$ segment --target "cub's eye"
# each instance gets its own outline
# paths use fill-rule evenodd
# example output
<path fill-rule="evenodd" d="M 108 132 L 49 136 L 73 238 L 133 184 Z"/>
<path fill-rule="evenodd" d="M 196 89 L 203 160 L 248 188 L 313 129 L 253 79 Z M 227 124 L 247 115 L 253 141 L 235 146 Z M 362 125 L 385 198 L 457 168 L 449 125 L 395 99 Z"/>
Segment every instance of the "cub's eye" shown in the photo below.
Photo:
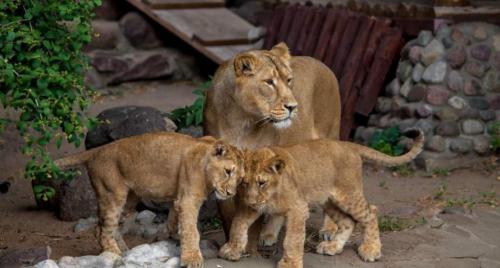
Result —
<path fill-rule="evenodd" d="M 267 79 L 269 80 L 265 80 L 265 83 L 270 86 L 274 86 L 274 80 L 272 79 Z"/>
<path fill-rule="evenodd" d="M 259 181 L 258 184 L 259 187 L 262 188 L 266 185 L 267 182 L 265 181 Z"/>
<path fill-rule="evenodd" d="M 292 81 L 292 78 L 288 78 L 287 81 L 288 85 L 290 85 Z"/>
<path fill-rule="evenodd" d="M 232 170 L 230 169 L 225 168 L 225 173 L 227 177 L 230 177 L 232 173 Z"/>

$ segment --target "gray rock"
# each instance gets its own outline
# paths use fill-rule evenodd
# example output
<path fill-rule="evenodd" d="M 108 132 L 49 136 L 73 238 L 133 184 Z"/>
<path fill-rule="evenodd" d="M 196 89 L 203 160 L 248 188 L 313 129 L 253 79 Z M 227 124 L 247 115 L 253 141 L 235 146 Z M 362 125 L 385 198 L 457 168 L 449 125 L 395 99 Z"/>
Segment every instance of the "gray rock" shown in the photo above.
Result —
<path fill-rule="evenodd" d="M 88 218 L 82 219 L 78 220 L 78 221 L 74 228 L 74 232 L 78 233 L 79 232 L 85 231 L 94 227 L 97 226 L 98 220 L 96 217 L 90 217 Z"/>
<path fill-rule="evenodd" d="M 404 61 L 400 62 L 398 67 L 397 74 L 400 81 L 407 81 L 410 77 L 412 73 L 412 64 L 407 61 Z"/>
<path fill-rule="evenodd" d="M 436 38 L 441 39 L 442 39 L 449 36 L 451 32 L 451 28 L 446 24 L 444 23 L 440 25 L 439 26 L 436 32 Z"/>
<path fill-rule="evenodd" d="M 479 44 L 470 48 L 470 55 L 474 58 L 481 61 L 488 61 L 491 55 L 491 51 L 490 47 L 484 44 Z"/>
<path fill-rule="evenodd" d="M 149 210 L 144 210 L 140 212 L 139 212 L 136 217 L 136 221 L 140 223 L 142 225 L 152 224 L 154 219 L 156 216 L 157 215 L 153 212 Z"/>
<path fill-rule="evenodd" d="M 465 63 L 466 59 L 466 52 L 464 47 L 462 46 L 457 46 L 449 51 L 446 57 L 446 60 L 452 68 L 456 68 L 457 69 L 459 68 Z"/>
<path fill-rule="evenodd" d="M 401 120 L 396 123 L 396 126 L 399 128 L 401 132 L 405 132 L 407 130 L 411 128 L 414 128 L 416 121 L 414 118 L 410 118 L 402 120 Z"/>
<path fill-rule="evenodd" d="M 461 110 L 459 112 L 460 119 L 474 119 L 478 118 L 479 114 L 479 111 L 470 107 L 467 105 Z"/>
<path fill-rule="evenodd" d="M 92 40 L 85 48 L 86 51 L 97 49 L 114 49 L 120 47 L 121 42 L 123 42 L 124 38 L 120 29 L 118 23 L 109 21 L 99 20 L 93 20 L 92 23 Z"/>
<path fill-rule="evenodd" d="M 448 137 L 453 136 L 457 136 L 460 134 L 460 130 L 457 123 L 456 122 L 448 121 L 446 122 L 441 122 L 436 128 L 436 133 L 441 136 Z"/>
<path fill-rule="evenodd" d="M 427 95 L 427 88 L 425 85 L 419 84 L 414 86 L 413 87 L 408 94 L 407 98 L 409 102 L 418 102 L 422 100 L 424 100 Z"/>
<path fill-rule="evenodd" d="M 39 262 L 46 260 L 50 258 L 51 250 L 52 249 L 48 246 L 42 247 L 21 249 L 13 250 L 8 252 L 0 257 L 0 267 L 4 267 L 8 268 L 13 267 L 23 267 L 36 264 Z M 49 265 L 44 267 L 50 267 Z"/>
<path fill-rule="evenodd" d="M 464 80 L 462 75 L 457 71 L 453 70 L 449 73 L 448 80 L 448 87 L 452 90 L 457 92 L 461 92 L 463 90 L 464 86 Z"/>
<path fill-rule="evenodd" d="M 399 95 L 400 88 L 400 84 L 399 79 L 396 78 L 392 80 L 385 89 L 387 95 L 393 97 L 391 96 L 395 96 Z"/>
<path fill-rule="evenodd" d="M 484 131 L 484 125 L 480 121 L 472 119 L 467 119 L 462 122 L 462 130 L 465 134 L 469 135 L 473 135 L 482 134 Z"/>
<path fill-rule="evenodd" d="M 475 38 L 480 41 L 486 40 L 488 37 L 488 33 L 486 29 L 485 25 L 478 25 L 475 30 L 473 35 L 474 37 Z"/>
<path fill-rule="evenodd" d="M 375 109 L 378 112 L 383 114 L 387 113 L 391 111 L 391 99 L 386 97 L 380 97 L 377 99 L 377 103 Z"/>
<path fill-rule="evenodd" d="M 59 268 L 59 267 L 55 261 L 49 259 L 49 260 L 42 261 L 38 263 L 33 267 L 35 268 Z"/>
<path fill-rule="evenodd" d="M 71 180 L 62 182 L 57 188 L 58 196 L 58 215 L 61 220 L 68 221 L 73 221 L 83 218 L 93 217 L 97 215 L 97 200 L 89 178 L 85 166 L 78 166 L 77 169 L 78 175 Z"/>
<path fill-rule="evenodd" d="M 193 137 L 196 138 L 202 137 L 204 135 L 203 130 L 204 129 L 200 126 L 189 126 L 189 127 L 178 130 L 179 133 L 185 134 Z"/>
<path fill-rule="evenodd" d="M 95 9 L 95 18 L 98 19 L 110 20 L 115 21 L 119 19 L 126 11 L 127 7 L 127 5 L 123 5 L 122 2 L 115 0 L 103 0 L 101 5 Z"/>
<path fill-rule="evenodd" d="M 120 26 L 125 36 L 134 47 L 144 49 L 148 49 L 160 47 L 162 43 L 159 38 L 152 24 L 141 14 L 137 12 L 133 11 L 128 13 L 121 18 L 120 22 Z"/>
<path fill-rule="evenodd" d="M 417 46 L 412 46 L 409 50 L 409 54 L 408 56 L 410 60 L 413 64 L 416 64 L 420 62 L 420 58 L 423 50 L 423 47 Z"/>
<path fill-rule="evenodd" d="M 454 152 L 463 154 L 467 153 L 471 150 L 473 146 L 473 142 L 471 139 L 461 138 L 454 138 L 456 139 L 452 139 L 450 143 L 450 150 Z"/>
<path fill-rule="evenodd" d="M 430 119 L 421 119 L 416 122 L 415 127 L 420 129 L 424 132 L 426 136 L 431 135 L 433 134 L 434 124 L 432 120 Z"/>
<path fill-rule="evenodd" d="M 488 136 L 480 135 L 482 136 L 477 136 L 473 138 L 473 147 L 475 152 L 481 155 L 486 154 L 490 151 L 490 138 L 486 137 Z"/>
<path fill-rule="evenodd" d="M 489 70 L 483 79 L 484 83 L 484 87 L 488 90 L 493 92 L 500 93 L 500 72 L 499 72 L 495 70 Z"/>
<path fill-rule="evenodd" d="M 437 152 L 444 152 L 446 148 L 446 144 L 445 140 L 442 136 L 436 135 L 434 136 L 433 136 L 429 139 L 428 140 L 425 145 L 425 149 L 430 151 Z"/>
<path fill-rule="evenodd" d="M 453 40 L 452 41 L 451 37 L 446 37 L 442 39 L 442 42 L 446 49 L 448 49 L 452 47 L 453 47 L 454 43 L 455 44 Z"/>
<path fill-rule="evenodd" d="M 241 6 L 240 6 L 236 8 L 232 9 L 235 13 L 249 22 L 254 25 L 258 25 L 262 22 L 260 21 L 259 20 L 259 13 L 263 12 L 265 9 L 265 2 L 257 1 L 244 1 Z"/>
<path fill-rule="evenodd" d="M 425 82 L 430 83 L 441 83 L 446 75 L 447 69 L 447 65 L 446 63 L 442 61 L 438 61 L 438 62 L 433 63 L 426 68 L 422 76 L 422 78 Z"/>
<path fill-rule="evenodd" d="M 170 120 L 162 115 L 164 114 L 156 109 L 151 107 L 131 106 L 124 106 L 106 110 L 100 113 L 97 118 L 105 123 L 101 124 L 97 127 L 88 133 L 85 142 L 86 148 L 89 149 L 103 145 L 122 138 L 158 131 L 174 131 L 176 128 L 175 124 Z"/>
<path fill-rule="evenodd" d="M 204 258 L 207 259 L 217 258 L 219 249 L 217 244 L 218 243 L 212 240 L 201 240 L 200 243 L 200 249 Z"/>
<path fill-rule="evenodd" d="M 479 78 L 483 77 L 485 73 L 488 69 L 489 67 L 485 64 L 475 61 L 469 61 L 465 66 L 465 70 L 470 74 L 475 77 Z"/>
<path fill-rule="evenodd" d="M 99 89 L 103 88 L 107 85 L 108 81 L 107 82 L 108 78 L 101 75 L 98 72 L 94 67 L 90 66 L 85 72 L 84 77 L 84 81 L 85 85 L 86 85 L 93 89 Z"/>
<path fill-rule="evenodd" d="M 436 113 L 435 114 L 435 115 L 439 120 L 444 121 L 455 121 L 459 119 L 459 115 L 455 109 L 449 107 L 445 107 Z"/>
<path fill-rule="evenodd" d="M 491 43 L 493 43 L 493 47 L 495 51 L 500 52 L 500 33 L 495 34 L 492 38 L 493 42 Z"/>
<path fill-rule="evenodd" d="M 456 96 L 452 96 L 452 97 L 448 99 L 448 104 L 452 107 L 458 110 L 460 110 L 469 105 L 467 103 L 462 97 Z"/>
<path fill-rule="evenodd" d="M 423 73 L 425 69 L 424 66 L 419 63 L 413 68 L 412 75 L 412 80 L 415 82 L 420 82 L 420 81 L 422 78 Z"/>
<path fill-rule="evenodd" d="M 96 52 L 91 54 L 90 55 L 92 65 L 97 71 L 107 73 L 117 73 L 126 71 L 129 67 L 129 63 L 123 58 L 118 55 L 113 53 Z"/>
<path fill-rule="evenodd" d="M 482 95 L 482 90 L 480 82 L 474 79 L 470 79 L 472 80 L 467 80 L 464 85 L 463 91 L 465 95 L 470 96 L 475 96 Z"/>
<path fill-rule="evenodd" d="M 373 135 L 377 130 L 376 128 L 372 127 L 367 127 L 361 134 L 361 139 L 366 142 L 367 141 L 369 141 Z"/>
<path fill-rule="evenodd" d="M 469 43 L 470 42 L 467 38 L 462 31 L 457 28 L 453 28 L 451 32 L 451 39 L 456 42 L 461 44 L 465 44 L 465 45 Z"/>
<path fill-rule="evenodd" d="M 449 96 L 449 92 L 444 87 L 440 86 L 436 86 L 432 85 L 434 86 L 429 86 L 427 89 L 427 94 L 426 99 L 428 103 L 435 105 L 441 105 L 447 102 Z"/>
<path fill-rule="evenodd" d="M 416 109 L 416 113 L 419 117 L 424 118 L 428 117 L 433 114 L 433 109 L 430 105 L 426 104 L 419 104 Z"/>
<path fill-rule="evenodd" d="M 180 249 L 174 241 L 170 240 L 166 240 L 151 244 L 143 244 L 135 247 L 128 251 L 124 253 L 121 260 L 117 261 L 116 267 L 124 268 L 133 267 L 170 267 L 172 266 L 167 266 L 167 262 L 173 257 L 180 255 Z"/>
<path fill-rule="evenodd" d="M 491 110 L 481 110 L 483 111 L 479 111 L 479 115 L 482 120 L 485 121 L 490 121 L 495 119 L 496 117 L 495 111 Z"/>
<path fill-rule="evenodd" d="M 418 36 L 417 41 L 419 45 L 424 47 L 428 45 L 431 41 L 433 39 L 433 35 L 431 31 L 423 30 L 425 31 L 421 31 Z"/>
<path fill-rule="evenodd" d="M 489 103 L 488 101 L 489 107 L 494 110 L 500 110 L 500 96 L 499 94 L 495 94 L 489 97 Z"/>
<path fill-rule="evenodd" d="M 439 40 L 435 39 L 434 39 L 427 45 L 426 45 L 421 55 L 421 61 L 424 65 L 428 66 L 437 61 L 443 57 L 445 51 L 445 47 L 444 46 Z"/>
<path fill-rule="evenodd" d="M 486 110 L 490 108 L 490 106 L 489 102 L 484 99 L 479 97 L 474 97 L 476 98 L 469 98 L 469 104 L 472 108 L 480 110 Z"/>
<path fill-rule="evenodd" d="M 400 89 L 400 95 L 404 97 L 407 97 L 412 87 L 411 79 L 409 77 L 403 84 Z"/>
<path fill-rule="evenodd" d="M 74 257 L 66 256 L 61 258 L 58 262 L 59 267 L 62 268 L 98 268 L 96 267 L 103 268 L 113 268 L 115 262 L 119 257 L 118 255 L 108 252 L 104 252 L 97 256 L 90 256 L 92 255 L 78 257 Z"/>

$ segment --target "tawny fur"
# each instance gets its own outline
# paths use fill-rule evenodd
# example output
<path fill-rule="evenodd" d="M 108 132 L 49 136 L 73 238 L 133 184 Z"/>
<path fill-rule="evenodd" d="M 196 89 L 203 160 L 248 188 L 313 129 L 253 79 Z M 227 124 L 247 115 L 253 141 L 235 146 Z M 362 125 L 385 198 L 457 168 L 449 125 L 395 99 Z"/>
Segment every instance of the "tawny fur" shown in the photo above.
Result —
<path fill-rule="evenodd" d="M 220 250 L 219 255 L 224 258 L 232 260 L 240 259 L 248 241 L 247 235 L 249 226 L 262 214 L 281 215 L 286 217 L 286 235 L 283 246 L 285 251 L 277 267 L 303 267 L 303 250 L 305 235 L 305 222 L 308 217 L 310 205 L 320 205 L 324 208 L 326 220 L 321 232 L 325 240 L 317 246 L 317 253 L 332 255 L 341 253 L 357 222 L 363 229 L 362 241 L 358 249 L 359 256 L 365 261 L 375 261 L 381 257 L 381 247 L 375 206 L 370 206 L 363 195 L 362 172 L 363 160 L 372 161 L 388 165 L 397 165 L 412 161 L 421 150 L 423 145 L 423 134 L 420 130 L 412 148 L 408 153 L 398 157 L 391 157 L 369 148 L 352 143 L 328 140 L 318 140 L 285 147 L 274 147 L 258 149 L 246 158 L 246 176 L 239 189 L 238 196 L 242 201 L 231 226 L 230 239 Z"/>
<path fill-rule="evenodd" d="M 208 91 L 204 114 L 204 130 L 206 134 L 223 139 L 236 146 L 250 149 L 266 146 L 292 144 L 319 138 L 338 139 L 340 128 L 340 115 L 341 111 L 338 81 L 329 68 L 319 61 L 310 57 L 292 57 L 285 43 L 280 43 L 270 50 L 257 50 L 241 53 L 220 66 L 213 79 L 213 87 Z M 264 244 L 270 244 L 277 239 L 276 229 L 279 233 L 281 219 L 271 220 L 270 226 L 266 226 L 261 238 Z M 227 201 L 218 205 L 225 224 L 226 234 L 234 213 L 234 201 Z M 292 112 L 288 111 L 285 106 L 297 106 Z M 274 81 L 272 87 L 266 82 L 270 80 Z"/>
<path fill-rule="evenodd" d="M 56 164 L 60 167 L 82 164 L 86 165 L 90 179 L 97 196 L 101 231 L 99 239 L 103 250 L 119 254 L 126 248 L 118 229 L 119 218 L 130 191 L 139 197 L 157 201 L 167 201 L 174 200 L 175 209 L 170 212 L 167 224 L 171 232 L 178 232 L 181 240 L 181 263 L 188 267 L 202 267 L 203 260 L 199 247 L 199 235 L 197 227 L 198 211 L 203 202 L 213 190 L 219 198 L 228 198 L 233 196 L 241 179 L 244 175 L 243 153 L 235 147 L 209 137 L 198 139 L 175 133 L 158 132 L 127 138 L 81 153 L 57 160 Z"/>

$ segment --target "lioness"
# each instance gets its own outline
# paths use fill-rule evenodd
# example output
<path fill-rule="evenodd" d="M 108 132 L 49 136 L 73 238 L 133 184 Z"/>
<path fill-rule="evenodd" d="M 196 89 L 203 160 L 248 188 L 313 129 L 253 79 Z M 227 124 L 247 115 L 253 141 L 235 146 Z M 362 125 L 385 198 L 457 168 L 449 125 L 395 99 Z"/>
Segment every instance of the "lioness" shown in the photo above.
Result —
<path fill-rule="evenodd" d="M 240 53 L 230 60 L 220 66 L 213 79 L 213 86 L 207 93 L 204 115 L 204 128 L 205 134 L 224 139 L 234 146 L 252 149 L 264 146 L 291 144 L 319 138 L 339 139 L 340 126 L 340 102 L 338 82 L 335 76 L 326 65 L 311 57 L 292 57 L 286 44 L 281 43 L 269 50 L 257 50 Z M 261 243 L 268 245 L 274 244 L 282 224 L 282 218 L 274 218 L 264 229 L 261 235 Z M 219 205 L 225 225 L 226 235 L 234 212 L 234 202 L 226 201 Z"/>
<path fill-rule="evenodd" d="M 98 203 L 100 223 L 100 243 L 104 251 L 110 251 L 119 254 L 127 248 L 120 233 L 117 229 L 120 215 L 127 199 L 128 194 L 131 190 L 136 196 L 156 201 L 175 200 L 175 211 L 169 213 L 168 226 L 175 229 L 178 216 L 181 245 L 181 261 L 183 266 L 192 267 L 199 267 L 203 266 L 203 260 L 199 247 L 199 235 L 197 227 L 197 221 L 199 209 L 203 201 L 214 190 L 217 198 L 222 199 L 232 197 L 236 192 L 237 187 L 244 175 L 243 154 L 235 147 L 209 137 L 198 139 L 176 133 L 158 132 L 125 138 L 97 148 L 57 160 L 56 163 L 60 168 L 85 163 L 91 182 L 96 193 Z"/>
<path fill-rule="evenodd" d="M 242 205 L 237 211 L 231 227 L 230 240 L 220 249 L 219 256 L 231 260 L 238 260 L 246 246 L 248 227 L 263 213 L 286 216 L 286 233 L 283 256 L 277 267 L 303 267 L 303 252 L 305 232 L 305 223 L 309 213 L 308 206 L 312 204 L 322 205 L 329 222 L 329 228 L 322 230 L 324 239 L 317 247 L 317 253 L 332 255 L 340 253 L 354 228 L 354 221 L 360 224 L 363 229 L 363 240 L 357 251 L 363 260 L 373 262 L 381 257 L 381 247 L 375 207 L 368 204 L 363 194 L 362 179 L 362 160 L 369 160 L 388 165 L 399 165 L 410 161 L 416 157 L 423 147 L 423 133 L 418 130 L 410 133 L 416 137 L 415 143 L 409 152 L 401 156 L 391 157 L 369 148 L 352 143 L 328 140 L 318 140 L 285 147 L 274 147 L 258 149 L 246 158 L 246 176 L 243 181 L 238 194 L 242 200 Z"/>

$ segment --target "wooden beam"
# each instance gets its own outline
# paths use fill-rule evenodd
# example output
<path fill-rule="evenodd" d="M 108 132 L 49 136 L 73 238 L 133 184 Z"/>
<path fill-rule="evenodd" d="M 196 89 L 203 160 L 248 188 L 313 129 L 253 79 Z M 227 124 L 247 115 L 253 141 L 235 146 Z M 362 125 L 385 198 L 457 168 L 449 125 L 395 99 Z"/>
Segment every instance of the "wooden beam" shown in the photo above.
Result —
<path fill-rule="evenodd" d="M 204 8 L 225 7 L 225 0 L 144 0 L 144 2 L 154 9 L 183 9 Z"/>

